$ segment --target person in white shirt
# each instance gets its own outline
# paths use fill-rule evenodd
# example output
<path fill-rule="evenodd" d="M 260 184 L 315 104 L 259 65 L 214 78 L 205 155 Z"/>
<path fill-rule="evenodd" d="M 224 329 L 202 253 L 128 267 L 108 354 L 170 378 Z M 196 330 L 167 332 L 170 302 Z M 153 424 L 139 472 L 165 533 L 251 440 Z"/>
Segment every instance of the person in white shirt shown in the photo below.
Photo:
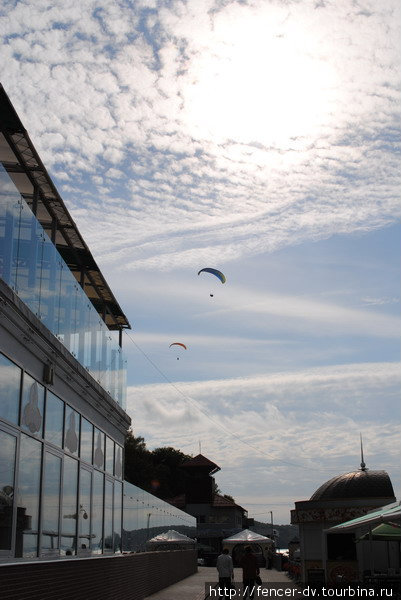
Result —
<path fill-rule="evenodd" d="M 226 595 L 229 596 L 229 593 L 227 593 L 231 588 L 232 582 L 234 575 L 232 558 L 229 554 L 229 551 L 226 547 L 222 552 L 217 558 L 216 567 L 218 572 L 219 578 L 219 588 L 223 588 Z"/>

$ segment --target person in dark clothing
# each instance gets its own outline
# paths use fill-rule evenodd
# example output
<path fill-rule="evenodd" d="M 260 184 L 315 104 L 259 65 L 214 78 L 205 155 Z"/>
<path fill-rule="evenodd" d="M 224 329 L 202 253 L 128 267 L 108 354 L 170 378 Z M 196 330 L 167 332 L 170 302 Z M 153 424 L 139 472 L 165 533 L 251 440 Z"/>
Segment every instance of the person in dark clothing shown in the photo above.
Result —
<path fill-rule="evenodd" d="M 231 556 L 229 555 L 229 551 L 226 547 L 222 552 L 217 559 L 216 566 L 219 576 L 219 589 L 224 597 L 230 597 L 230 591 L 232 587 L 232 581 L 234 576 L 233 567 L 233 562 Z"/>
<path fill-rule="evenodd" d="M 257 575 L 259 575 L 259 569 L 256 557 L 255 557 L 250 546 L 245 546 L 245 552 L 240 562 L 240 567 L 241 565 L 243 573 L 244 599 L 249 595 L 250 599 L 252 600 L 254 595 L 255 581 Z"/>

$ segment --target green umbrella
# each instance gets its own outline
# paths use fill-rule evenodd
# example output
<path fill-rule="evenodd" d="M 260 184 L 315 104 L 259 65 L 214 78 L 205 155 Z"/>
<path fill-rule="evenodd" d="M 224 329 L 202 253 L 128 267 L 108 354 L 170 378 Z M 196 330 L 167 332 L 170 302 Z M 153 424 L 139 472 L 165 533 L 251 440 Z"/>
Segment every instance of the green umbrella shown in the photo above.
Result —
<path fill-rule="evenodd" d="M 371 530 L 372 540 L 383 541 L 401 541 L 401 529 L 400 525 L 393 524 L 389 523 L 383 523 Z M 358 541 L 369 540 L 371 534 L 367 533 L 359 538 Z"/>

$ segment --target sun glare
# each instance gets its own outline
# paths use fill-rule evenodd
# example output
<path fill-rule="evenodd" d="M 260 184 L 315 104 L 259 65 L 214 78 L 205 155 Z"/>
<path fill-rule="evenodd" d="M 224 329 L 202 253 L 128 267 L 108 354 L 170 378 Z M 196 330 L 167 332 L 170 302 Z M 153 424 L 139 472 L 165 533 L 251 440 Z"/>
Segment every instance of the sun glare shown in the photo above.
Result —
<path fill-rule="evenodd" d="M 198 139 L 210 139 L 217 143 L 233 140 L 240 143 L 256 142 L 265 145 L 285 149 L 293 138 L 304 138 L 307 143 L 318 134 L 319 130 L 333 115 L 336 88 L 334 70 L 328 61 L 324 59 L 317 39 L 302 39 L 296 31 L 282 27 L 275 30 L 263 27 L 256 14 L 246 22 L 231 23 L 227 39 L 227 28 L 219 32 L 225 35 L 225 39 L 221 39 L 216 31 L 212 43 L 194 59 L 189 70 L 183 92 L 185 120 L 191 134 Z"/>

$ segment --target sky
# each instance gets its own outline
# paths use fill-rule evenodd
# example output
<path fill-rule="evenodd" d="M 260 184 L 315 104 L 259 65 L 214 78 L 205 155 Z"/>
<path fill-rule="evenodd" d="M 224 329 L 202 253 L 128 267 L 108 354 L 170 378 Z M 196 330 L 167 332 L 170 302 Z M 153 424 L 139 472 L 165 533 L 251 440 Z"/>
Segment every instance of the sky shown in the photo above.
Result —
<path fill-rule="evenodd" d="M 167 444 L 194 456 L 200 452 L 222 467 L 215 479 L 222 492 L 230 494 L 257 520 L 287 524 L 295 501 L 308 499 L 319 486 L 332 477 L 359 468 L 361 432 L 367 467 L 388 470 L 398 499 L 400 494 L 399 244 L 400 240 L 400 96 L 401 10 L 398 0 L 222 0 L 76 1 L 9 0 L 0 7 L 1 80 L 44 163 L 131 324 L 123 342 L 128 364 L 128 409 L 135 435 L 144 436 L 149 450 Z M 224 271 L 226 284 L 208 273 L 197 273 L 206 266 Z M 183 342 L 188 348 L 168 347 L 173 342 Z"/>

